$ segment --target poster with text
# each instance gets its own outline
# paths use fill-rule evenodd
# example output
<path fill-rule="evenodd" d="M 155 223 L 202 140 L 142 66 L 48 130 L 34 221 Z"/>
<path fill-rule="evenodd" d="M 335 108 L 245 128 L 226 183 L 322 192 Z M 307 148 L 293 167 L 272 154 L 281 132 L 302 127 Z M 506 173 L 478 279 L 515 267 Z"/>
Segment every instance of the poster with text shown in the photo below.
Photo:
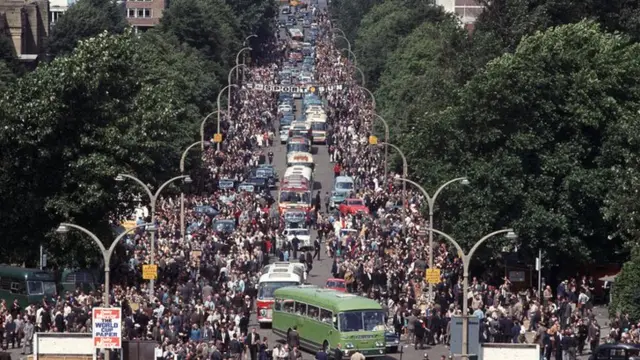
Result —
<path fill-rule="evenodd" d="M 92 310 L 93 338 L 94 348 L 99 349 L 117 349 L 121 348 L 122 333 L 121 328 L 122 315 L 121 308 L 95 308 Z"/>

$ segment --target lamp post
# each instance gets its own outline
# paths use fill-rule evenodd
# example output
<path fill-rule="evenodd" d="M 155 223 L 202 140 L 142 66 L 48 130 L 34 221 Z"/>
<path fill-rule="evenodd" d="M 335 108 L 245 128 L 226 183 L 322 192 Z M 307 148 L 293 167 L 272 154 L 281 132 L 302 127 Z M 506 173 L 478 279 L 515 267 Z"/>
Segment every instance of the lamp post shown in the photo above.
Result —
<path fill-rule="evenodd" d="M 180 171 L 181 175 L 184 175 L 185 169 L 185 165 L 186 157 L 189 151 L 196 146 L 201 145 L 203 149 L 209 146 L 209 142 L 198 141 L 192 144 L 186 148 L 182 154 L 180 161 Z M 181 238 L 183 242 L 185 239 L 185 220 L 184 197 L 184 193 L 181 189 L 181 198 L 180 202 L 181 208 L 180 212 Z"/>
<path fill-rule="evenodd" d="M 469 359 L 468 348 L 468 326 L 469 316 L 467 315 L 468 307 L 468 303 L 467 299 L 468 293 L 468 277 L 469 265 L 475 252 L 485 241 L 494 236 L 501 234 L 506 234 L 506 238 L 513 240 L 518 238 L 517 234 L 511 228 L 507 229 L 499 230 L 486 235 L 476 242 L 468 253 L 465 254 L 458 242 L 449 235 L 441 231 L 432 228 L 431 231 L 442 236 L 447 240 L 452 243 L 462 257 L 463 265 L 463 310 L 462 349 L 461 357 L 465 359 Z"/>
<path fill-rule="evenodd" d="M 238 87 L 237 85 L 233 84 L 229 84 L 222 89 L 218 95 L 217 100 L 217 109 L 218 107 L 217 114 L 217 128 L 216 133 L 219 134 L 220 132 L 220 108 L 221 96 L 227 88 L 234 87 Z M 216 142 L 216 148 L 218 152 L 220 149 L 220 142 Z M 230 103 L 231 99 L 229 97 L 228 102 L 230 108 Z M 229 108 L 227 114 L 230 115 L 230 113 Z"/>
<path fill-rule="evenodd" d="M 384 169 L 385 179 L 387 179 L 388 175 L 388 150 L 389 132 L 389 128 L 388 124 L 384 118 L 377 114 L 378 113 L 373 112 L 373 115 L 383 123 L 385 131 L 384 132 Z M 402 175 L 405 176 L 407 175 Z"/>
<path fill-rule="evenodd" d="M 372 99 L 372 106 L 375 111 L 376 106 L 376 102 L 375 97 L 371 91 L 367 88 L 363 86 L 359 85 L 356 85 L 358 88 L 368 93 Z"/>
<path fill-rule="evenodd" d="M 126 235 L 135 230 L 142 227 L 146 227 L 146 230 L 152 233 L 156 231 L 155 225 L 151 224 L 141 224 L 127 230 L 117 236 L 107 249 L 97 236 L 89 230 L 81 226 L 69 223 L 61 223 L 57 229 L 56 232 L 63 234 L 68 233 L 72 229 L 78 230 L 88 235 L 99 248 L 103 257 L 105 282 L 105 290 L 103 295 L 104 307 L 110 307 L 110 261 L 113 253 L 117 245 Z M 109 360 L 110 356 L 110 352 L 106 350 L 105 359 Z"/>
<path fill-rule="evenodd" d="M 365 77 L 363 71 L 358 67 L 352 64 L 351 65 L 352 67 L 360 73 L 361 79 L 361 83 L 362 81 L 361 87 L 364 87 L 366 84 Z"/>
<path fill-rule="evenodd" d="M 334 32 L 339 32 L 342 36 L 346 38 L 346 36 L 343 30 L 337 27 L 332 27 L 331 31 Z"/>
<path fill-rule="evenodd" d="M 334 39 L 340 38 L 345 40 L 347 44 L 349 52 L 350 50 L 351 52 L 351 45 L 349 41 L 345 36 L 341 35 L 335 35 L 334 33 Z"/>
<path fill-rule="evenodd" d="M 423 196 L 426 198 L 428 206 L 429 218 L 429 267 L 431 270 L 434 266 L 433 261 L 433 224 L 435 201 L 442 190 L 449 185 L 453 183 L 458 182 L 463 185 L 469 185 L 469 180 L 465 177 L 459 177 L 448 181 L 443 184 L 434 192 L 433 196 L 430 196 L 426 190 L 422 186 L 415 182 L 405 178 L 401 178 L 397 179 L 405 183 L 410 183 L 422 192 Z M 430 300 L 433 300 L 433 285 L 429 282 L 429 296 Z"/>
<path fill-rule="evenodd" d="M 200 129 L 201 141 L 201 150 L 204 151 L 205 147 L 205 138 L 204 131 L 205 125 L 210 116 L 211 116 L 218 113 L 219 110 L 215 110 L 207 115 L 203 120 L 201 123 Z M 218 130 L 219 132 L 219 128 L 218 126 Z"/>
<path fill-rule="evenodd" d="M 184 183 L 191 183 L 192 181 L 189 175 L 182 175 L 174 177 L 162 184 L 154 194 L 146 184 L 136 177 L 128 174 L 120 174 L 114 179 L 117 181 L 123 181 L 126 179 L 132 180 L 139 184 L 145 191 L 149 197 L 151 209 L 151 224 L 155 225 L 155 209 L 157 200 L 162 190 L 171 183 L 177 180 L 184 179 Z M 155 232 L 151 233 L 150 263 L 151 265 L 155 264 Z M 154 295 L 154 280 L 150 280 L 149 296 Z"/>
<path fill-rule="evenodd" d="M 238 69 L 240 67 L 246 68 L 246 65 L 242 64 L 238 64 L 231 69 L 228 74 L 228 85 L 232 84 L 231 82 L 231 78 L 233 71 Z M 232 101 L 231 94 L 231 87 L 228 87 L 228 101 L 227 105 L 228 105 L 227 109 L 227 113 L 231 116 L 231 99 Z"/>
<path fill-rule="evenodd" d="M 245 47 L 241 49 L 237 52 L 236 59 L 236 82 L 240 81 L 239 80 L 239 72 L 237 68 L 240 65 L 246 66 L 244 62 L 244 55 L 243 58 L 243 62 L 241 65 L 239 62 L 239 58 L 241 54 L 245 51 L 250 51 L 253 49 L 250 47 Z M 244 76 L 244 70 L 243 72 L 243 78 Z"/>
<path fill-rule="evenodd" d="M 256 37 L 257 39 L 257 35 L 256 34 L 252 34 L 248 36 L 247 36 L 243 42 L 243 47 L 248 46 L 249 46 L 249 41 L 250 39 Z M 243 56 L 243 61 L 242 63 L 246 65 L 246 53 L 244 53 Z M 245 78 L 245 73 L 243 72 L 242 80 L 244 84 Z"/>
<path fill-rule="evenodd" d="M 378 142 L 378 145 L 384 145 L 385 147 L 389 146 L 393 148 L 398 152 L 402 159 L 403 163 L 403 175 L 402 177 L 406 179 L 408 176 L 408 165 L 407 160 L 404 154 L 400 148 L 395 145 L 392 144 L 385 141 L 386 142 Z M 406 205 L 406 183 L 403 182 L 402 197 L 403 204 L 402 207 L 404 208 Z"/>
<path fill-rule="evenodd" d="M 357 65 L 357 58 L 355 54 L 351 50 L 346 48 L 343 48 L 340 50 L 347 51 L 347 53 L 353 57 L 353 63 L 356 67 Z"/>

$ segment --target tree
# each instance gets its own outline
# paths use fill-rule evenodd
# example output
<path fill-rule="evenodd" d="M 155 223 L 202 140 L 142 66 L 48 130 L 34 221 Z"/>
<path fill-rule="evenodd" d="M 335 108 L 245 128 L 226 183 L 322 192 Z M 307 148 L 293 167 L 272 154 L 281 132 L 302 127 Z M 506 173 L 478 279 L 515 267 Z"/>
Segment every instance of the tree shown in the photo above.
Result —
<path fill-rule="evenodd" d="M 235 57 L 244 39 L 239 22 L 232 10 L 223 0 L 176 0 L 163 14 L 160 24 L 160 30 L 175 37 L 181 42 L 200 51 L 206 58 L 218 64 L 222 67 L 216 75 L 225 79 L 230 68 L 235 65 Z"/>
<path fill-rule="evenodd" d="M 226 0 L 227 5 L 232 9 L 242 29 L 243 39 L 252 34 L 257 35 L 257 39 L 250 41 L 255 45 L 264 43 L 275 34 L 274 19 L 278 13 L 278 6 L 274 0 Z"/>
<path fill-rule="evenodd" d="M 562 259 L 571 259 L 573 264 L 619 259 L 623 238 L 610 236 L 619 224 L 605 219 L 605 211 L 612 211 L 619 215 L 631 213 L 635 208 L 616 208 L 606 202 L 622 191 L 617 177 L 638 176 L 636 167 L 624 175 L 615 169 L 628 169 L 627 164 L 637 164 L 638 132 L 637 112 L 640 93 L 638 88 L 640 48 L 625 36 L 603 33 L 595 22 L 582 22 L 551 29 L 526 38 L 520 43 L 513 54 L 506 54 L 492 61 L 461 90 L 451 105 L 427 114 L 404 143 L 414 176 L 430 188 L 456 176 L 467 175 L 473 183 L 472 187 L 447 189 L 447 196 L 439 200 L 439 227 L 452 232 L 469 246 L 482 235 L 497 229 L 513 226 L 520 236 L 520 254 L 531 259 L 540 247 L 557 264 Z M 497 240 L 486 245 L 503 245 Z"/>
<path fill-rule="evenodd" d="M 140 51 L 144 43 L 129 33 L 110 37 L 106 32 L 97 37 L 82 41 L 69 56 L 58 58 L 21 78 L 0 102 L 0 144 L 5 150 L 0 155 L 0 193 L 5 211 L 0 219 L 3 239 L 11 242 L 0 248 L 0 257 L 19 262 L 37 258 L 37 247 L 45 240 L 59 256 L 68 255 L 60 262 L 68 264 L 83 258 L 88 250 L 71 241 L 52 241 L 59 238 L 49 236 L 61 220 L 75 222 L 95 231 L 108 243 L 113 237 L 110 226 L 112 217 L 121 213 L 123 201 L 141 190 L 133 184 L 117 188 L 113 177 L 122 172 L 134 174 L 148 183 L 157 184 L 176 174 L 181 149 L 192 140 L 196 132 L 195 119 L 190 119 L 185 111 L 190 106 L 185 102 L 194 96 L 184 92 L 193 88 L 194 73 L 204 69 L 194 61 L 198 57 L 174 54 L 161 60 Z M 177 74 L 190 66 L 194 66 L 183 79 Z M 156 51 L 156 56 L 169 49 L 165 46 Z M 173 60 L 180 65 L 172 70 Z"/>
<path fill-rule="evenodd" d="M 640 253 L 639 255 L 637 246 L 630 260 L 625 263 L 621 271 L 617 276 L 612 290 L 611 299 L 609 306 L 609 314 L 613 317 L 617 315 L 629 314 L 630 320 L 635 321 L 640 320 L 640 289 L 637 285 L 640 280 Z"/>
<path fill-rule="evenodd" d="M 382 0 L 332 0 L 329 4 L 329 13 L 334 25 L 343 30 L 348 40 L 353 43 L 356 38 L 357 32 L 361 21 L 368 11 L 376 5 L 385 2 Z"/>
<path fill-rule="evenodd" d="M 384 2 L 373 7 L 363 18 L 357 32 L 356 46 L 354 50 L 357 56 L 358 64 L 362 69 L 367 80 L 367 86 L 372 89 L 377 88 L 379 78 L 383 71 L 389 55 L 393 52 L 403 38 L 410 34 L 417 27 L 423 23 L 439 23 L 443 21 L 454 22 L 452 15 L 447 15 L 441 7 L 435 6 L 431 1 L 405 1 L 398 0 Z"/>
<path fill-rule="evenodd" d="M 109 0 L 79 0 L 73 4 L 57 22 L 51 31 L 47 48 L 48 54 L 53 57 L 70 53 L 75 47 L 80 40 L 91 38 L 105 31 L 114 34 L 122 34 L 128 25 L 121 7 L 117 2 Z"/>
<path fill-rule="evenodd" d="M 439 109 L 450 105 L 457 89 L 458 59 L 456 55 L 457 49 L 463 47 L 467 38 L 466 34 L 452 17 L 448 21 L 437 24 L 426 22 L 421 25 L 399 43 L 398 47 L 386 62 L 384 72 L 380 80 L 380 86 L 375 93 L 378 107 L 390 124 L 393 140 L 402 143 L 398 138 L 412 131 L 424 117 L 425 112 Z"/>

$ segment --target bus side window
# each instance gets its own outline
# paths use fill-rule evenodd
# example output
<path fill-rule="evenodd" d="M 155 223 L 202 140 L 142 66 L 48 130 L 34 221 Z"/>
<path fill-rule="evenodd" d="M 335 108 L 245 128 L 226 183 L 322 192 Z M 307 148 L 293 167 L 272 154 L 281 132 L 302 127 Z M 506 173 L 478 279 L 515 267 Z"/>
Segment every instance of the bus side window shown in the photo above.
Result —
<path fill-rule="evenodd" d="M 282 308 L 284 312 L 293 313 L 294 311 L 294 302 L 289 300 L 285 300 L 284 302 L 283 300 L 283 304 Z"/>
<path fill-rule="evenodd" d="M 11 288 L 11 292 L 13 293 L 17 293 L 21 294 L 22 293 L 26 293 L 26 289 L 25 285 L 20 282 L 12 282 L 10 286 Z"/>
<path fill-rule="evenodd" d="M 319 320 L 319 308 L 311 305 L 308 305 L 307 310 L 307 316 L 315 320 Z"/>
<path fill-rule="evenodd" d="M 282 299 L 276 299 L 274 305 L 274 310 L 277 311 L 281 311 L 282 305 Z"/>
<path fill-rule="evenodd" d="M 296 302 L 295 305 L 295 313 L 299 315 L 305 316 L 307 313 L 307 305 L 304 303 Z"/>
<path fill-rule="evenodd" d="M 332 320 L 333 316 L 332 312 L 329 311 L 324 309 L 320 309 L 320 317 L 321 321 L 328 324 L 332 324 Z"/>

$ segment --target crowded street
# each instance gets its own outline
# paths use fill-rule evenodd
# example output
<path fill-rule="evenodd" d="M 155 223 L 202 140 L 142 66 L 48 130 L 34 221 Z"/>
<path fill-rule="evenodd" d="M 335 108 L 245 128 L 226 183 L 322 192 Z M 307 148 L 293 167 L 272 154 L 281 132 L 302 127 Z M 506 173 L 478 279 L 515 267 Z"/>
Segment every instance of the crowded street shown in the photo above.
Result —
<path fill-rule="evenodd" d="M 114 227 L 131 230 L 132 236 L 125 237 L 118 265 L 112 266 L 108 305 L 104 301 L 105 283 L 92 291 L 67 291 L 52 302 L 22 307 L 2 302 L 3 310 L 9 313 L 5 329 L 26 324 L 10 325 L 24 313 L 34 317 L 27 325 L 39 332 L 91 332 L 91 309 L 100 306 L 122 307 L 122 339 L 145 339 L 157 342 L 155 359 L 221 359 L 227 355 L 239 360 L 323 359 L 319 352 L 350 357 L 370 349 L 346 342 L 337 347 L 324 339 L 316 341 L 301 328 L 298 342 L 290 340 L 293 329 L 278 330 L 284 307 L 280 302 L 288 286 L 269 285 L 268 276 L 276 273 L 276 264 L 284 265 L 294 286 L 342 299 L 356 298 L 385 317 L 371 320 L 374 326 L 357 330 L 383 337 L 370 346 L 387 358 L 415 360 L 450 359 L 451 318 L 463 315 L 463 308 L 480 320 L 479 342 L 540 344 L 540 351 L 550 355 L 572 348 L 577 359 L 587 359 L 591 350 L 608 337 L 605 311 L 591 301 L 592 278 L 583 277 L 568 278 L 561 288 L 542 293 L 533 287 L 515 290 L 508 279 L 490 285 L 478 274 L 470 275 L 468 295 L 462 287 L 463 260 L 444 239 L 436 236 L 430 248 L 425 232 L 430 226 L 422 210 L 427 201 L 415 187 L 403 188 L 397 168 L 385 165 L 385 144 L 374 135 L 375 109 L 371 96 L 359 86 L 360 79 L 349 56 L 336 47 L 326 0 L 311 1 L 304 10 L 288 5 L 279 7 L 279 39 L 270 45 L 271 57 L 256 60 L 242 72 L 243 83 L 232 91 L 230 111 L 220 110 L 220 135 L 211 119 L 204 134 L 201 178 L 192 180 L 195 190 L 184 196 L 184 228 L 181 224 L 180 196 L 160 197 L 151 222 L 150 208 L 142 201 L 131 217 L 112 219 Z M 30 351 L 15 328 L 3 339 L 16 360 Z M 141 265 L 152 263 L 152 256 L 159 268 L 153 290 L 148 281 L 142 281 Z M 430 281 L 434 292 L 431 298 L 426 275 L 431 251 L 438 279 Z M 322 322 L 339 323 L 343 332 L 347 323 L 336 310 Z M 304 89 L 298 92 L 270 91 L 264 86 Z M 309 299 L 307 321 L 311 321 L 312 308 L 324 312 Z M 560 336 L 576 341 L 559 346 Z M 153 241 L 149 228 L 151 223 L 156 227 Z M 297 262 L 304 270 L 291 266 Z M 270 301 L 264 309 L 258 305 Z"/>

